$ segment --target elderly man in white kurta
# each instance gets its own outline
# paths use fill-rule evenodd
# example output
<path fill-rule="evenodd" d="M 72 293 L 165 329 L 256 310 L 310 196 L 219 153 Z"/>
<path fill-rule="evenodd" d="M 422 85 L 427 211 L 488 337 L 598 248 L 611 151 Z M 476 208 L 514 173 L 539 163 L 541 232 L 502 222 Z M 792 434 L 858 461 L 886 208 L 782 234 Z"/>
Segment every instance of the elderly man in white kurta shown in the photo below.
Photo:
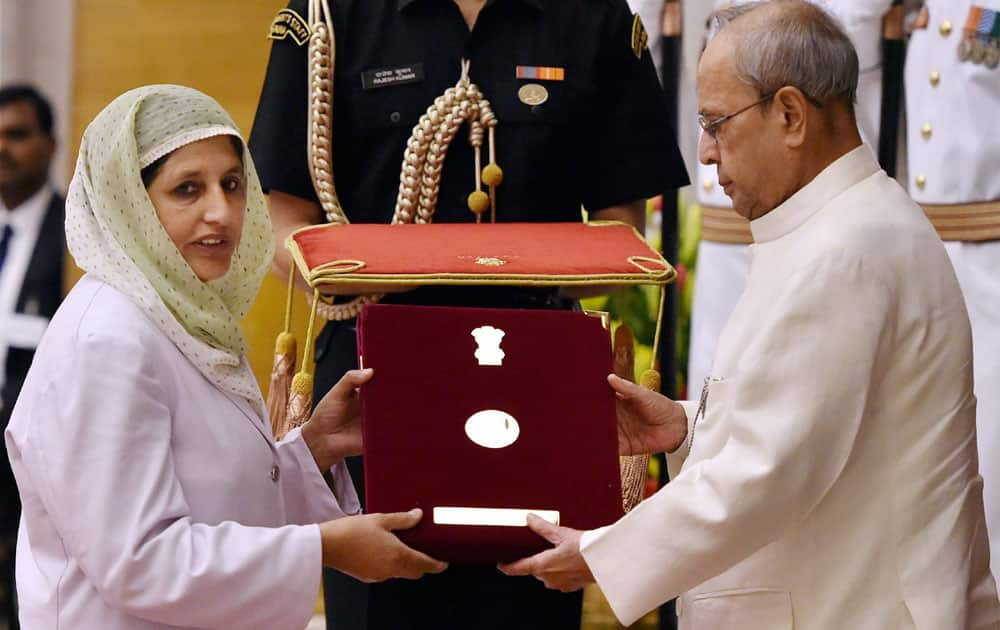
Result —
<path fill-rule="evenodd" d="M 697 258 L 687 373 L 689 391 L 696 396 L 709 374 L 721 331 L 745 287 L 749 262 L 747 245 L 753 241 L 748 221 L 732 210 L 731 202 L 719 184 L 715 164 L 698 164 L 695 195 L 701 209 L 702 229 Z M 878 147 L 882 92 L 882 54 L 883 22 L 893 0 L 813 0 L 840 20 L 857 51 L 859 60 L 859 80 L 855 112 L 862 139 L 872 147 Z M 734 4 L 741 0 L 715 0 L 716 8 Z"/>
<path fill-rule="evenodd" d="M 610 527 L 582 533 L 531 519 L 530 525 L 556 545 L 554 549 L 500 568 L 508 573 L 532 573 L 554 588 L 575 589 L 596 578 L 620 621 L 628 625 L 664 601 L 677 596 L 680 626 L 687 630 L 971 629 L 1000 627 L 1000 605 L 991 575 L 977 456 L 969 321 L 957 282 L 940 241 L 919 207 L 880 168 L 858 134 L 853 109 L 858 71 L 857 55 L 841 28 L 822 11 L 802 0 L 774 0 L 717 13 L 721 27 L 699 64 L 699 107 L 705 132 L 699 159 L 718 165 L 722 184 L 754 234 L 747 288 L 724 329 L 704 404 L 678 403 L 609 376 L 620 397 L 621 452 L 666 451 L 675 476 L 667 486 Z"/>

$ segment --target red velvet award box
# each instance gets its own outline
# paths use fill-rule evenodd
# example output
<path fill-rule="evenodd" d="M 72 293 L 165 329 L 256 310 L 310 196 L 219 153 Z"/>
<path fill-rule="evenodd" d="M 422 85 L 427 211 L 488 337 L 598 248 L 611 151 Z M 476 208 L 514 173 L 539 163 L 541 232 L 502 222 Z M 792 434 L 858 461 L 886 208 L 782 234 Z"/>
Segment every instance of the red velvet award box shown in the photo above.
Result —
<path fill-rule="evenodd" d="M 529 511 L 561 525 L 584 530 L 610 524 L 622 515 L 614 393 L 605 379 L 612 370 L 609 333 L 599 317 L 568 311 L 369 305 L 360 313 L 357 330 L 360 365 L 376 370 L 373 379 L 361 388 L 364 428 L 364 470 L 368 513 L 423 509 L 424 518 L 415 528 L 397 533 L 404 542 L 435 557 L 460 564 L 489 564 L 528 556 L 551 546 L 524 525 Z"/>

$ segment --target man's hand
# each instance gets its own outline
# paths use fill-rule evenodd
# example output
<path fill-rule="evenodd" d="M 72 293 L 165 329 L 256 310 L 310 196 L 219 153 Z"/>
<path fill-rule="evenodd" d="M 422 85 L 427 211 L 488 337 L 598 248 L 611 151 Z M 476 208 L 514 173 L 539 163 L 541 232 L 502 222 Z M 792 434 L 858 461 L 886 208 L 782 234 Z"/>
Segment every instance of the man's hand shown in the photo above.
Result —
<path fill-rule="evenodd" d="M 427 573 L 440 573 L 448 567 L 447 563 L 436 560 L 403 544 L 392 532 L 401 529 L 408 529 L 418 524 L 422 517 L 421 509 L 413 509 L 408 512 L 349 516 L 320 524 L 324 566 L 336 569 L 366 583 L 377 582 L 392 578 L 417 579 Z"/>
<path fill-rule="evenodd" d="M 370 380 L 373 375 L 373 369 L 348 371 L 317 405 L 310 418 L 303 426 L 301 431 L 303 439 L 308 447 L 321 471 L 325 472 L 337 462 L 347 456 L 360 454 L 362 449 L 362 437 L 360 409 L 356 389 Z"/>
<path fill-rule="evenodd" d="M 509 576 L 532 575 L 543 582 L 547 588 L 564 592 L 576 591 L 595 580 L 580 551 L 580 540 L 582 532 L 568 528 L 556 526 L 534 515 L 528 515 L 527 522 L 530 529 L 552 543 L 555 547 L 530 557 L 510 563 L 497 565 L 499 570 Z"/>
<path fill-rule="evenodd" d="M 661 452 L 671 453 L 681 445 L 687 434 L 687 419 L 685 411 L 681 405 L 658 393 L 626 380 L 620 378 L 612 374 L 608 376 L 608 381 L 617 394 L 617 403 L 619 451 L 621 455 L 651 454 Z"/>

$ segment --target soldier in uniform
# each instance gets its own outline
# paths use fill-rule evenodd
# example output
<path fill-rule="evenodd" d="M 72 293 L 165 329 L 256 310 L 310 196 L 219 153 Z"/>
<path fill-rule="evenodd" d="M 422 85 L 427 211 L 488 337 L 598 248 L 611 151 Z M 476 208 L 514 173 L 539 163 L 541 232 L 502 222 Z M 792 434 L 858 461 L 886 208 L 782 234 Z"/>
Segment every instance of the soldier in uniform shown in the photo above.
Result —
<path fill-rule="evenodd" d="M 497 221 L 580 221 L 582 205 L 593 219 L 620 219 L 641 228 L 646 198 L 686 184 L 686 173 L 663 112 L 664 104 L 642 25 L 621 0 L 329 0 L 336 42 L 333 98 L 332 159 L 339 199 L 350 222 L 387 223 L 392 218 L 407 137 L 426 108 L 459 78 L 463 59 L 470 61 L 469 76 L 490 102 L 496 115 L 496 160 L 505 173 L 496 195 Z M 366 585 L 338 573 L 324 580 L 328 625 L 331 629 L 484 628 L 555 629 L 580 627 L 581 594 L 553 594 L 532 578 L 507 578 L 491 567 L 453 567 L 443 574 L 418 581 Z M 295 0 L 274 20 L 271 56 L 250 143 L 265 191 L 269 191 L 275 235 L 280 244 L 293 229 L 323 220 L 307 167 L 307 1 Z M 386 300 L 416 304 L 566 308 L 572 301 L 549 290 L 448 288 L 444 286 L 391 295 Z M 466 202 L 473 187 L 473 153 L 461 133 L 447 150 L 434 221 L 473 221 Z M 354 321 L 329 322 L 316 340 L 316 400 L 356 361 Z M 277 271 L 286 278 L 290 258 L 281 247 L 275 259 Z M 352 475 L 363 498 L 361 462 L 352 461 Z"/>
<path fill-rule="evenodd" d="M 715 166 L 698 163 L 696 197 L 702 211 L 702 240 L 699 244 L 692 311 L 688 371 L 688 388 L 697 393 L 710 371 L 719 335 L 745 286 L 748 266 L 748 246 L 752 241 L 749 222 L 732 211 L 730 201 L 719 184 Z M 858 95 L 855 111 L 862 138 L 873 150 L 878 147 L 881 98 L 881 48 L 883 17 L 889 9 L 892 0 L 815 0 L 842 22 L 858 53 L 860 69 Z M 731 4 L 730 0 L 717 0 L 716 7 Z"/>
<path fill-rule="evenodd" d="M 914 24 L 905 71 L 909 193 L 925 210 L 943 240 L 959 280 L 972 324 L 979 459 L 991 553 L 992 574 L 1000 575 L 1000 379 L 1000 187 L 1000 134 L 992 118 L 1000 111 L 1000 0 L 928 0 Z"/>

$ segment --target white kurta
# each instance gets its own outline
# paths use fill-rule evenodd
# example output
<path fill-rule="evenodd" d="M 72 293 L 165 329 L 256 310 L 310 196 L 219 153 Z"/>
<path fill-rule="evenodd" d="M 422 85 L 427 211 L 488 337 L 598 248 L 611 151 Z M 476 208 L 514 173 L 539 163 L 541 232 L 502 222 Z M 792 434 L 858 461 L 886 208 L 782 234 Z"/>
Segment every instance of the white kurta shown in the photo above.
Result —
<path fill-rule="evenodd" d="M 692 309 L 688 367 L 688 390 L 693 397 L 700 391 L 705 377 L 709 374 L 721 330 L 744 288 L 748 261 L 747 246 L 742 244 L 721 243 L 704 241 L 699 244 Z M 856 111 L 859 130 L 864 141 L 873 146 L 878 145 L 882 90 L 882 21 L 891 4 L 891 0 L 814 0 L 840 20 L 858 53 L 860 70 Z M 716 165 L 699 164 L 696 185 L 698 203 L 703 206 L 729 208 L 732 204 L 718 183 Z M 716 7 L 728 4 L 728 0 L 716 0 Z"/>
<path fill-rule="evenodd" d="M 584 534 L 581 551 L 619 619 L 627 625 L 662 602 L 682 594 L 677 607 L 682 629 L 790 630 L 1000 628 L 1000 605 L 989 569 L 980 477 L 977 470 L 970 326 L 959 288 L 940 240 L 920 210 L 878 166 L 868 146 L 862 146 L 839 159 L 777 209 L 751 223 L 754 236 L 747 287 L 721 335 L 704 417 L 695 426 L 693 405 L 687 404 L 690 440 L 668 459 L 677 477 L 613 526 Z"/>
<path fill-rule="evenodd" d="M 908 133 L 909 192 L 919 204 L 947 205 L 1000 201 L 1000 130 L 994 120 L 1000 109 L 1000 70 L 959 60 L 957 52 L 969 12 L 974 5 L 1000 12 L 1000 0 L 927 0 L 928 27 L 914 31 L 908 46 L 905 80 Z M 980 242 L 948 241 L 946 245 L 963 290 L 972 323 L 980 459 L 994 576 L 1000 575 L 1000 240 Z M 924 185 L 916 184 L 919 176 Z"/>
<path fill-rule="evenodd" d="M 24 505 L 17 551 L 17 583 L 22 627 L 33 629 L 80 628 L 108 630 L 178 628 L 256 628 L 301 630 L 311 616 L 320 582 L 322 548 L 317 524 L 360 509 L 344 464 L 334 468 L 335 492 L 331 493 L 297 430 L 277 446 L 269 428 L 245 401 L 228 396 L 212 385 L 125 295 L 88 275 L 69 294 L 46 332 L 6 432 L 7 445 Z"/>

